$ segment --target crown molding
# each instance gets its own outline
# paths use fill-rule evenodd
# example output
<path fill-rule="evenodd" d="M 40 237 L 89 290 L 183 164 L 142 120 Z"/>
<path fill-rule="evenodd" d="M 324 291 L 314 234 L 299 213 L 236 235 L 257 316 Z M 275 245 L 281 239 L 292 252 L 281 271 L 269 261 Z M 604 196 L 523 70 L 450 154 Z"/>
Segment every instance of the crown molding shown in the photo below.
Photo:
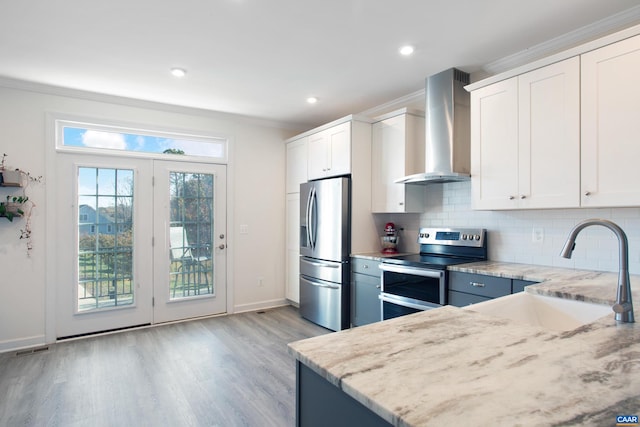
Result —
<path fill-rule="evenodd" d="M 131 98 L 59 86 L 50 85 L 42 83 L 11 78 L 0 76 L 0 87 L 11 89 L 50 95 L 101 102 L 146 109 L 156 110 L 173 113 L 208 117 L 217 119 L 224 118 L 231 120 L 240 120 L 259 126 L 295 131 L 300 131 L 300 124 L 281 122 L 228 112 L 197 108 L 140 99 Z"/>
<path fill-rule="evenodd" d="M 640 23 L 640 6 L 636 6 L 624 11 L 544 42 L 524 50 L 497 60 L 487 64 L 482 67 L 484 71 L 490 74 L 497 74 L 531 62 L 544 57 L 589 41 L 636 24 Z"/>
<path fill-rule="evenodd" d="M 424 110 L 425 89 L 423 87 L 422 89 L 401 97 L 363 111 L 358 114 L 370 117 L 375 117 L 403 108 L 414 105 L 419 110 Z"/>

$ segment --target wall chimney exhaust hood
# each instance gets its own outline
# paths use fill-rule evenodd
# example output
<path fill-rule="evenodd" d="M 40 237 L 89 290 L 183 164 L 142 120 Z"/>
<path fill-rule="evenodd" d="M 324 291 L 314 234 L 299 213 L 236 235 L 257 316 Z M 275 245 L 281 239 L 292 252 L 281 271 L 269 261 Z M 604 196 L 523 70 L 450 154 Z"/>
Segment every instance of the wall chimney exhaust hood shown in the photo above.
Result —
<path fill-rule="evenodd" d="M 469 74 L 452 68 L 426 78 L 425 99 L 426 103 L 425 108 L 425 172 L 408 176 L 395 181 L 396 183 L 413 184 L 427 184 L 466 181 L 470 179 L 470 95 L 463 87 L 469 83 Z"/>

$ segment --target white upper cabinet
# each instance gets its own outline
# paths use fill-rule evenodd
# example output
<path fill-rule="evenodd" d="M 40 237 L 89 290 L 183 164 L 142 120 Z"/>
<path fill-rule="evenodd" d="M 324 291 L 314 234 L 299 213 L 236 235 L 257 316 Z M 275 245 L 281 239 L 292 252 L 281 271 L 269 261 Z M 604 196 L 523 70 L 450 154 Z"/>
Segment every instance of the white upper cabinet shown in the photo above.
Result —
<path fill-rule="evenodd" d="M 307 161 L 308 137 L 304 137 L 286 144 L 286 193 L 299 193 L 301 183 L 307 182 Z"/>
<path fill-rule="evenodd" d="M 579 206 L 580 144 L 579 59 L 575 57 L 478 89 L 471 93 L 472 182 L 473 208 L 478 209 L 566 208 Z"/>
<path fill-rule="evenodd" d="M 351 173 L 351 122 L 346 122 L 309 136 L 308 149 L 308 179 L 310 180 L 335 176 L 343 175 Z"/>
<path fill-rule="evenodd" d="M 582 112 L 581 181 L 581 198 L 582 206 L 589 207 L 640 206 L 640 87 L 635 80 L 640 74 L 640 36 L 635 36 L 584 54 L 581 59 L 582 84 L 581 101 Z"/>
<path fill-rule="evenodd" d="M 526 73 L 518 77 L 519 151 L 519 191 L 517 196 L 520 208 L 566 208 L 579 206 L 580 146 L 580 73 L 579 58 L 576 57 Z"/>
<path fill-rule="evenodd" d="M 474 209 L 512 209 L 518 206 L 514 196 L 518 193 L 517 179 L 518 175 L 518 131 L 517 127 L 518 113 L 517 78 L 512 78 L 479 89 L 471 93 L 471 169 L 473 204 Z"/>
<path fill-rule="evenodd" d="M 425 124 L 424 117 L 405 110 L 390 114 L 390 116 L 373 124 L 372 137 L 372 212 L 385 213 L 424 212 L 425 204 L 425 187 L 420 185 L 406 185 L 393 182 L 408 175 L 424 172 L 425 152 Z"/>

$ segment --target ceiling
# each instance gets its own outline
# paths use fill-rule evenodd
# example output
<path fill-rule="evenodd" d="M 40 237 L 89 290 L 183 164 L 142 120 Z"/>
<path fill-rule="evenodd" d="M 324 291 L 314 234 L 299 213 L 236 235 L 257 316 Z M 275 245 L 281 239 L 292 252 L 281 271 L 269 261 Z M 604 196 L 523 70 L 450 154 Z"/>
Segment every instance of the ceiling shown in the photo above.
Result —
<path fill-rule="evenodd" d="M 532 1 L 496 0 L 268 0 L 111 0 L 107 1 L 65 0 L 3 1 L 0 5 L 0 78 L 20 80 L 189 107 L 234 113 L 274 121 L 302 131 L 349 114 L 360 112 L 422 90 L 425 77 L 454 66 L 477 75 L 487 74 L 486 65 L 527 50 L 546 54 L 558 44 L 540 49 L 541 43 L 574 32 L 574 38 L 562 43 L 575 43 L 575 37 L 590 37 L 640 22 L 639 0 L 540 0 Z M 406 58 L 397 53 L 403 44 L 415 45 L 415 54 Z M 179 80 L 168 72 L 173 66 L 187 69 L 187 75 Z M 311 95 L 320 100 L 312 106 L 304 101 Z"/>

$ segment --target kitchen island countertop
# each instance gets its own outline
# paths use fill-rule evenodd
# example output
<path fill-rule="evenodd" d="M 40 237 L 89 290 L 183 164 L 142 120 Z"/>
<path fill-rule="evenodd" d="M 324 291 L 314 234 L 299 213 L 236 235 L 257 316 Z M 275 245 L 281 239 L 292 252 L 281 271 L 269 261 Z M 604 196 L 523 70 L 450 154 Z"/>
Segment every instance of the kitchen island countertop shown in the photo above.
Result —
<path fill-rule="evenodd" d="M 615 415 L 640 413 L 640 324 L 616 324 L 612 314 L 569 332 L 557 332 L 524 325 L 450 306 L 440 308 L 296 342 L 289 345 L 290 351 L 302 363 L 385 420 L 397 426 L 452 425 L 615 425 Z M 539 281 L 543 282 L 529 287 L 526 291 L 568 298 L 610 303 L 615 297 L 616 274 L 505 263 L 480 262 L 451 268 L 460 271 Z M 640 277 L 631 276 L 632 288 L 638 288 Z M 634 289 L 635 300 L 640 301 L 639 289 Z"/>

